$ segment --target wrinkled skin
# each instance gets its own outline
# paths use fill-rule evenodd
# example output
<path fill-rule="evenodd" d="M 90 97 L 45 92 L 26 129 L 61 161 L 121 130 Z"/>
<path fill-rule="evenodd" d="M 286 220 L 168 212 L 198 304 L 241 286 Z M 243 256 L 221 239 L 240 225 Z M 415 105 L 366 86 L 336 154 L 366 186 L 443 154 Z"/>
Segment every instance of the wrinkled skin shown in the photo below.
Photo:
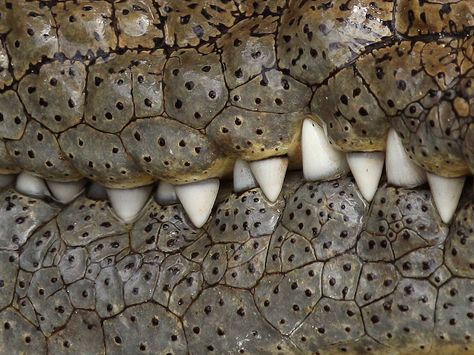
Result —
<path fill-rule="evenodd" d="M 28 172 L 53 181 L 76 181 L 84 177 L 111 188 L 127 188 L 147 185 L 159 180 L 175 184 L 228 176 L 236 159 L 257 160 L 275 156 L 289 156 L 291 168 L 299 169 L 301 121 L 307 116 L 326 126 L 331 143 L 344 152 L 384 150 L 388 129 L 395 128 L 412 160 L 427 171 L 450 178 L 474 173 L 473 81 L 474 77 L 474 2 L 467 0 L 418 1 L 404 0 L 202 0 L 39 1 L 5 0 L 0 2 L 0 173 Z M 0 353 L 177 353 L 325 354 L 346 352 L 360 354 L 473 353 L 474 252 L 472 242 L 474 211 L 470 184 L 450 226 L 442 223 L 426 187 L 408 190 L 382 185 L 369 205 L 348 176 L 331 182 L 305 183 L 297 174 L 288 178 L 277 202 L 269 203 L 258 188 L 236 195 L 224 192 L 205 227 L 195 230 L 180 205 L 163 207 L 151 200 L 136 222 L 125 226 L 114 215 L 107 202 L 80 197 L 68 206 L 24 196 L 12 190 L 0 191 Z"/>

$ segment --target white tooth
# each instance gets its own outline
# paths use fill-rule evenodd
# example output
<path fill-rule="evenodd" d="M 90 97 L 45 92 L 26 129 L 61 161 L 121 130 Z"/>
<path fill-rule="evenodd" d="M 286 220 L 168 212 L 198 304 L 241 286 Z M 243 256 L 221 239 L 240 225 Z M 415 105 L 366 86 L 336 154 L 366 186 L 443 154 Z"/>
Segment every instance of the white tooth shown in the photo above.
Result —
<path fill-rule="evenodd" d="M 302 148 L 303 170 L 303 174 L 306 180 L 314 181 L 315 180 L 327 180 L 336 178 L 341 176 L 348 172 L 349 168 L 344 153 L 335 149 L 330 143 L 323 129 L 317 123 L 310 119 L 305 119 L 303 123 L 302 132 Z"/>
<path fill-rule="evenodd" d="M 203 181 L 195 182 L 183 185 L 176 185 L 175 188 L 176 194 L 192 223 L 198 228 L 202 227 L 208 219 L 210 215 L 216 198 L 218 193 L 220 184 L 219 179 L 209 179 Z"/>
<path fill-rule="evenodd" d="M 44 180 L 44 179 L 35 176 L 31 174 L 26 172 L 21 172 L 18 176 L 15 187 L 17 191 L 21 193 L 26 195 L 42 197 L 47 196 L 51 196 L 48 188 Z"/>
<path fill-rule="evenodd" d="M 371 201 L 375 194 L 382 174 L 384 162 L 384 152 L 355 152 L 347 154 L 347 160 L 352 173 L 355 179 L 359 189 L 364 198 L 369 202 Z"/>
<path fill-rule="evenodd" d="M 448 178 L 426 172 L 427 178 L 433 198 L 435 204 L 442 220 L 445 223 L 449 223 L 451 220 L 457 207 L 463 188 L 466 177 Z"/>
<path fill-rule="evenodd" d="M 107 194 L 114 210 L 118 217 L 122 219 L 126 223 L 130 223 L 135 220 L 138 215 L 146 203 L 153 187 L 149 185 L 136 188 L 124 189 L 118 189 L 106 188 Z"/>
<path fill-rule="evenodd" d="M 63 204 L 67 204 L 75 199 L 78 195 L 82 193 L 84 189 L 84 185 L 86 184 L 86 180 L 82 180 L 74 182 L 56 182 L 46 180 L 47 184 L 54 198 L 58 201 Z"/>
<path fill-rule="evenodd" d="M 92 199 L 95 200 L 106 200 L 107 198 L 107 193 L 106 188 L 96 182 L 92 182 L 89 186 L 87 190 L 87 197 Z"/>
<path fill-rule="evenodd" d="M 157 203 L 161 205 L 169 205 L 178 203 L 178 199 L 176 194 L 175 187 L 171 184 L 164 182 L 159 182 L 158 187 L 156 191 L 154 196 Z"/>
<path fill-rule="evenodd" d="M 13 174 L 7 174 L 5 175 L 0 175 L 0 189 L 3 188 L 7 187 L 13 183 L 14 182 L 17 175 Z"/>
<path fill-rule="evenodd" d="M 403 146 L 400 138 L 394 129 L 390 129 L 387 137 L 386 156 L 386 166 L 387 180 L 391 185 L 411 188 L 422 185 L 426 182 L 426 173 L 422 168 L 418 166 L 410 159 Z"/>
<path fill-rule="evenodd" d="M 281 191 L 288 165 L 288 159 L 284 157 L 276 157 L 263 160 L 250 162 L 249 165 L 254 176 L 266 197 L 272 202 L 276 201 Z"/>
<path fill-rule="evenodd" d="M 257 186 L 257 183 L 253 175 L 248 162 L 239 159 L 235 161 L 233 173 L 233 178 L 234 192 L 239 193 L 253 188 Z"/>

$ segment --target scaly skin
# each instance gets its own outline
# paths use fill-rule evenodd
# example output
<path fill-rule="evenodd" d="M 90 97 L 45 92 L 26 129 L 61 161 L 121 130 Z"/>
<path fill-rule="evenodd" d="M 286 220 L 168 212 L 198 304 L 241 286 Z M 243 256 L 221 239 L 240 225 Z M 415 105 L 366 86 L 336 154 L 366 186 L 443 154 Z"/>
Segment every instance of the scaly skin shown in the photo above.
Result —
<path fill-rule="evenodd" d="M 92 200 L 83 195 L 66 207 L 28 197 L 11 190 L 0 192 L 0 258 L 1 262 L 0 315 L 0 353 L 101 354 L 175 353 L 328 354 L 345 352 L 357 354 L 473 353 L 470 338 L 474 333 L 472 310 L 474 287 L 472 228 L 474 208 L 472 202 L 463 202 L 450 228 L 441 222 L 428 189 L 411 190 L 382 186 L 370 206 L 364 201 L 351 177 L 330 182 L 305 183 L 298 174 L 288 177 L 281 196 L 274 204 L 269 203 L 258 188 L 239 195 L 227 193 L 221 196 L 215 212 L 203 229 L 193 228 L 180 205 L 162 207 L 151 200 L 134 225 L 124 225 L 115 218 L 108 202 Z"/>
<path fill-rule="evenodd" d="M 289 156 L 291 168 L 300 168 L 301 121 L 308 116 L 325 125 L 331 143 L 344 152 L 384 151 L 388 129 L 395 128 L 412 160 L 428 171 L 446 177 L 458 177 L 474 172 L 473 79 L 474 67 L 474 2 L 467 0 L 420 1 L 402 0 L 195 0 L 48 1 L 4 0 L 0 1 L 0 173 L 28 172 L 53 181 L 76 181 L 84 177 L 111 188 L 130 188 L 162 181 L 177 184 L 228 176 L 236 159 L 257 160 L 275 156 Z M 330 182 L 307 183 L 292 175 L 275 203 L 269 203 L 258 188 L 236 196 L 225 191 L 205 227 L 194 229 L 179 205 L 161 207 L 151 200 L 136 223 L 124 226 L 112 213 L 107 202 L 80 197 L 67 207 L 25 196 L 11 190 L 1 191 L 0 232 L 0 353 L 244 353 L 474 353 L 469 342 L 474 331 L 472 304 L 474 299 L 472 235 L 474 229 L 472 195 L 467 192 L 451 225 L 443 224 L 425 187 L 408 190 L 382 185 L 371 204 L 364 201 L 353 181 L 346 177 Z"/>

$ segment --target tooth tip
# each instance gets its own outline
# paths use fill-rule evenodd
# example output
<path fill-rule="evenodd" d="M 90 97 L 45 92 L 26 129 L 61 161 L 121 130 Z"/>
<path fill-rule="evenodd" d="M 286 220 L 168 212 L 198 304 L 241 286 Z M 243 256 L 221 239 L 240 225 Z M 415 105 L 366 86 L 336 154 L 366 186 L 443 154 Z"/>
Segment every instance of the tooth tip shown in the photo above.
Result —
<path fill-rule="evenodd" d="M 188 216 L 188 217 L 196 228 L 201 228 L 207 221 L 210 215 L 219 190 L 219 186 L 220 184 L 219 179 L 210 179 L 202 181 L 182 185 L 175 186 L 176 194 Z"/>
<path fill-rule="evenodd" d="M 275 202 L 279 195 L 283 186 L 285 176 L 288 165 L 288 159 L 285 157 L 275 157 L 268 159 L 250 162 L 250 167 L 253 174 L 264 194 L 270 202 Z"/>
<path fill-rule="evenodd" d="M 465 177 L 451 178 L 447 178 L 426 172 L 427 178 L 431 191 L 435 205 L 441 218 L 444 223 L 448 224 L 451 220 L 457 208 L 462 192 L 465 181 Z"/>
<path fill-rule="evenodd" d="M 400 138 L 393 128 L 389 130 L 387 137 L 386 156 L 386 160 L 385 162 L 386 166 L 387 180 L 389 184 L 396 186 L 411 188 L 422 185 L 426 182 L 426 174 L 424 170 L 413 162 L 409 157 L 404 148 Z"/>
<path fill-rule="evenodd" d="M 362 195 L 368 202 L 372 201 L 377 189 L 382 174 L 384 162 L 384 152 L 373 152 L 367 153 L 363 152 L 347 153 L 347 160 L 352 173 L 356 181 L 358 187 Z"/>
<path fill-rule="evenodd" d="M 26 195 L 43 197 L 46 196 L 50 196 L 48 188 L 44 179 L 35 176 L 27 172 L 23 172 L 18 175 L 15 187 L 16 190 L 21 193 Z"/>
<path fill-rule="evenodd" d="M 125 223 L 130 223 L 135 220 L 146 203 L 151 192 L 152 186 L 142 186 L 142 187 L 127 189 L 118 189 L 106 188 L 107 194 L 113 209 L 117 216 Z"/>
<path fill-rule="evenodd" d="M 254 177 L 250 168 L 249 163 L 243 160 L 237 159 L 234 164 L 233 176 L 234 192 L 239 193 L 253 188 L 257 186 L 257 183 Z"/>
<path fill-rule="evenodd" d="M 337 150 L 331 145 L 322 127 L 312 120 L 308 118 L 303 121 L 302 134 L 302 147 L 303 175 L 306 180 L 326 180 L 338 177 L 348 172 L 349 168 L 344 153 Z"/>
<path fill-rule="evenodd" d="M 63 204 L 67 204 L 74 200 L 77 196 L 83 192 L 86 181 L 84 180 L 73 182 L 62 182 L 46 181 L 47 184 L 54 198 L 58 201 Z"/>

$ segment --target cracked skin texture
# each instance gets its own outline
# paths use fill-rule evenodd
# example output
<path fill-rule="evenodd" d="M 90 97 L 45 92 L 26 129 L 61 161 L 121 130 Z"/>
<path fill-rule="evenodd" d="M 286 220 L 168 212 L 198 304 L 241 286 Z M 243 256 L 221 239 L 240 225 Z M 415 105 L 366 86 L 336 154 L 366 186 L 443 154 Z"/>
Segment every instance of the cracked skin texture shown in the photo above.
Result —
<path fill-rule="evenodd" d="M 301 168 L 299 138 L 302 119 L 309 115 L 326 126 L 330 142 L 345 152 L 384 150 L 387 132 L 391 126 L 398 132 L 411 158 L 428 171 L 448 178 L 470 174 L 474 168 L 474 146 L 472 120 L 473 40 L 471 36 L 474 8 L 471 1 L 415 2 L 407 0 L 374 2 L 367 0 L 280 0 L 248 2 L 243 0 L 169 1 L 162 0 L 92 1 L 4 1 L 0 5 L 0 103 L 1 173 L 25 171 L 56 181 L 73 181 L 86 177 L 109 187 L 130 188 L 161 180 L 176 184 L 228 176 L 236 159 L 257 160 L 275 156 L 289 156 L 291 168 Z M 140 142 L 136 127 L 149 127 L 154 139 Z M 175 132 L 186 132 L 186 137 L 177 140 Z M 91 143 L 101 141 L 99 150 Z"/>
<path fill-rule="evenodd" d="M 26 171 L 54 181 L 73 181 L 85 177 L 109 187 L 128 188 L 163 180 L 177 184 L 229 175 L 234 159 L 254 160 L 288 154 L 293 168 L 299 168 L 300 121 L 309 116 L 326 126 L 330 141 L 344 152 L 384 150 L 387 131 L 395 127 L 412 159 L 428 171 L 451 178 L 474 172 L 473 93 L 473 1 L 347 0 L 202 0 L 43 1 L 5 0 L 0 2 L 0 173 Z M 277 203 L 269 204 L 258 189 L 222 198 L 204 229 L 193 228 L 180 205 L 164 207 L 150 201 L 139 220 L 127 228 L 114 218 L 107 203 L 82 197 L 66 207 L 23 196 L 11 190 L 1 192 L 0 269 L 0 353 L 137 353 L 353 353 L 472 353 L 474 291 L 472 249 L 473 207 L 468 193 L 450 227 L 441 222 L 428 191 L 423 188 L 408 190 L 382 186 L 370 206 L 364 201 L 350 177 L 330 182 L 306 183 L 297 177 L 290 177 Z"/>
<path fill-rule="evenodd" d="M 367 354 L 407 354 L 472 353 L 474 285 L 472 232 L 474 215 L 473 195 L 465 196 L 450 227 L 441 222 L 428 188 L 406 189 L 382 185 L 370 206 L 362 197 L 353 179 L 349 177 L 327 182 L 305 182 L 297 172 L 287 177 L 282 194 L 275 203 L 269 203 L 258 188 L 237 195 L 230 193 L 221 195 L 212 216 L 201 230 L 192 226 L 181 205 L 161 206 L 151 200 L 135 223 L 126 226 L 116 219 L 108 202 L 81 196 L 67 207 L 25 196 L 11 189 L 0 191 L 0 325 L 1 353 L 46 354 L 122 354 L 154 353 L 191 354 L 219 353 L 282 354 Z"/>

